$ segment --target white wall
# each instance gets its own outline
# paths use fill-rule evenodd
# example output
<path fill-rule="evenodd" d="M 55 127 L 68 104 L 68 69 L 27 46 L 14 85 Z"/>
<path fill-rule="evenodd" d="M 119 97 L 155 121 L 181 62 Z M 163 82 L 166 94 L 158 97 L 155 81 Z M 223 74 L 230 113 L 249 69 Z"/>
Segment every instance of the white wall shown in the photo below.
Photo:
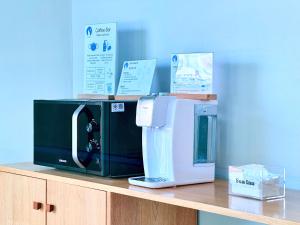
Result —
<path fill-rule="evenodd" d="M 6 163 L 22 161 L 32 161 L 33 147 L 33 99 L 42 98 L 63 98 L 72 96 L 72 53 L 71 0 L 11 0 L 7 1 L 1 0 L 0 5 L 0 101 L 0 163 Z"/>

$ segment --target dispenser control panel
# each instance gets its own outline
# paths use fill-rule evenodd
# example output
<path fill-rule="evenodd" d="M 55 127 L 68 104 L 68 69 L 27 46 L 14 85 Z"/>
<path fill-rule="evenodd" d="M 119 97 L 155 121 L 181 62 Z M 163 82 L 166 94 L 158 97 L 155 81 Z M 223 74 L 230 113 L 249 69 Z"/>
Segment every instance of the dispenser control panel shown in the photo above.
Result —
<path fill-rule="evenodd" d="M 162 127 L 166 125 L 167 116 L 168 104 L 174 97 L 166 96 L 146 96 L 140 98 L 137 105 L 136 122 L 137 126 L 146 127 L 150 127 L 157 128 Z"/>
<path fill-rule="evenodd" d="M 136 122 L 137 126 L 144 127 L 151 127 L 152 125 L 153 117 L 154 99 L 155 98 L 149 97 L 142 97 L 138 102 L 137 107 Z"/>

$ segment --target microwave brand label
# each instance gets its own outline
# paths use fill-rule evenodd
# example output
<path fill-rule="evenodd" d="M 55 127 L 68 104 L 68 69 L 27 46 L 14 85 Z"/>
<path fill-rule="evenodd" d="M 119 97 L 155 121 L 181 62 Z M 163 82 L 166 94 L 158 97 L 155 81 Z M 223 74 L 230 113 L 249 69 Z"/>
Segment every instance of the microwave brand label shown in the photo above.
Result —
<path fill-rule="evenodd" d="M 57 160 L 61 163 L 67 163 L 67 160 L 61 159 Z"/>
<path fill-rule="evenodd" d="M 125 110 L 125 108 L 124 103 L 112 103 L 111 108 L 111 112 L 124 112 Z"/>

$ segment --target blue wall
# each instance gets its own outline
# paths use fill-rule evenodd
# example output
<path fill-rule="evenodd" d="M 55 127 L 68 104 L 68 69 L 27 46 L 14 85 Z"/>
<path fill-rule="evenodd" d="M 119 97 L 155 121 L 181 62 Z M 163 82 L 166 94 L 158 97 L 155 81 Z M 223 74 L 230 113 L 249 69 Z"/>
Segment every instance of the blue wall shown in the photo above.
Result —
<path fill-rule="evenodd" d="M 74 96 L 81 91 L 83 68 L 83 39 L 82 30 L 86 24 L 93 23 L 118 22 L 120 43 L 120 65 L 124 59 L 158 58 L 159 73 L 166 82 L 161 86 L 164 90 L 168 87 L 169 71 L 169 54 L 176 52 L 215 52 L 215 91 L 219 96 L 220 107 L 219 114 L 219 137 L 217 167 L 217 176 L 226 177 L 228 164 L 242 164 L 255 162 L 286 167 L 287 171 L 287 185 L 291 188 L 300 188 L 300 172 L 299 168 L 300 148 L 299 140 L 300 134 L 300 107 L 299 103 L 300 72 L 300 28 L 300 2 L 296 0 L 275 1 L 245 0 L 212 0 L 208 1 L 198 0 L 183 1 L 159 0 L 146 1 L 134 0 L 125 0 L 99 1 L 95 0 L 79 1 L 74 0 L 72 12 L 73 32 L 73 47 Z M 208 214 L 202 215 L 202 224 L 223 224 L 227 221 L 222 217 L 212 216 Z M 228 224 L 247 224 L 242 221 L 228 219 Z"/>
<path fill-rule="evenodd" d="M 300 47 L 299 43 L 300 37 L 300 4 L 298 0 L 275 1 L 243 0 L 219 0 L 161 1 L 115 0 L 105 1 L 89 0 L 83 1 L 73 0 L 71 7 L 71 0 L 19 1 L 14 0 L 0 2 L 0 25 L 1 29 L 0 54 L 0 162 L 30 161 L 32 157 L 32 99 L 37 98 L 60 98 L 72 96 L 72 68 L 73 70 L 73 96 L 81 92 L 83 69 L 83 36 L 81 32 L 86 24 L 93 23 L 118 22 L 119 29 L 120 65 L 123 60 L 150 58 L 158 58 L 158 70 L 162 80 L 161 91 L 167 90 L 169 79 L 169 55 L 173 52 L 206 52 L 213 51 L 215 55 L 215 92 L 218 93 L 220 102 L 217 171 L 218 176 L 226 177 L 227 166 L 231 164 L 241 164 L 253 162 L 284 166 L 287 170 L 287 187 L 300 189 L 300 171 L 297 165 L 300 157 L 300 146 L 298 141 L 300 136 L 300 109 L 298 97 L 300 80 Z M 252 224 L 247 222 L 204 213 L 200 213 L 201 224 Z M 72 46 L 73 48 L 73 69 L 72 66 Z"/>
<path fill-rule="evenodd" d="M 32 0 L 28 1 L 10 0 L 10 1 L 0 1 L 0 26 L 1 30 L 0 47 L 0 151 L 0 163 L 10 163 L 22 161 L 32 161 L 33 145 L 33 107 L 32 100 L 36 98 L 60 98 L 72 96 L 72 65 L 71 20 L 71 1 L 67 0 L 63 1 L 59 0 Z"/>

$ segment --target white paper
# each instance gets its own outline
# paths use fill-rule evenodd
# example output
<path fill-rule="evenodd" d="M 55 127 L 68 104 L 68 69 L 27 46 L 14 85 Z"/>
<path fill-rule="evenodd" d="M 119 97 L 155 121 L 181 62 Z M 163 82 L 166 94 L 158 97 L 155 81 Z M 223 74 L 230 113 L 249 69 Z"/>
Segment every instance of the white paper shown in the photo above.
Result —
<path fill-rule="evenodd" d="M 155 59 L 153 60 L 148 60 L 130 61 L 126 61 L 124 62 L 121 76 L 120 80 L 117 94 L 120 95 L 146 95 L 150 94 L 153 78 L 155 73 L 156 65 L 156 61 Z"/>
<path fill-rule="evenodd" d="M 192 53 L 190 54 L 173 54 L 171 57 L 171 93 L 177 93 L 200 94 L 212 94 L 213 69 L 213 53 Z"/>
<path fill-rule="evenodd" d="M 114 95 L 116 90 L 116 65 L 117 43 L 117 32 L 115 23 L 108 23 L 110 24 L 105 24 L 87 25 L 84 31 L 85 39 L 84 53 L 85 51 L 84 60 L 84 93 L 91 94 Z"/>

